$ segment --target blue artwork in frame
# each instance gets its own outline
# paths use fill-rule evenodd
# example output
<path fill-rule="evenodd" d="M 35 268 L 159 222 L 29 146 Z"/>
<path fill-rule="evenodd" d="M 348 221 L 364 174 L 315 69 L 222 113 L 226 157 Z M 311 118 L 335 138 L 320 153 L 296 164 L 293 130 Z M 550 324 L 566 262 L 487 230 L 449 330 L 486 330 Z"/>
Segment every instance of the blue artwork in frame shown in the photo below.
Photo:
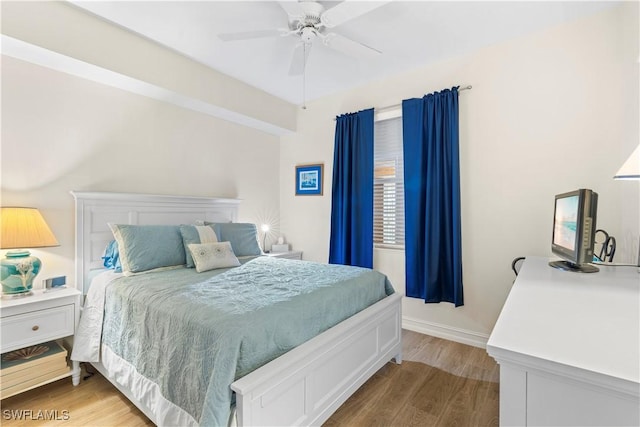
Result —
<path fill-rule="evenodd" d="M 295 195 L 323 195 L 323 164 L 312 164 L 310 165 L 300 165 L 296 166 L 296 188 Z"/>

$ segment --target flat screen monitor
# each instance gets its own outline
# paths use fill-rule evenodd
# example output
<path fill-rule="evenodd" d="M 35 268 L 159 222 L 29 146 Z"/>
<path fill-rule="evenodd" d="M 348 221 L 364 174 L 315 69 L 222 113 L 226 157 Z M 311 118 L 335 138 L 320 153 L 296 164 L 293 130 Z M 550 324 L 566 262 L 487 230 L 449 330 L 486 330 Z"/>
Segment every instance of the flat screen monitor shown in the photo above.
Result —
<path fill-rule="evenodd" d="M 600 270 L 596 267 L 590 264 L 593 260 L 598 194 L 588 189 L 580 189 L 578 190 L 556 195 L 555 202 L 552 241 L 552 252 L 563 260 L 548 263 L 553 267 L 575 272 L 592 273 Z"/>

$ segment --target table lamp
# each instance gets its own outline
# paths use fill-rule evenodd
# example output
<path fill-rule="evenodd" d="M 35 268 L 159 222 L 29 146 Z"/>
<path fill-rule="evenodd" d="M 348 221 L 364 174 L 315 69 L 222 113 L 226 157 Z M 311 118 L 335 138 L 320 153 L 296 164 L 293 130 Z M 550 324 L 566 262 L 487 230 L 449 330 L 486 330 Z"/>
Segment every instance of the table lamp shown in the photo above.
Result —
<path fill-rule="evenodd" d="M 1 234 L 0 239 L 0 249 L 14 249 L 7 252 L 5 257 L 0 262 L 0 279 L 3 295 L 9 297 L 31 295 L 33 280 L 41 269 L 42 263 L 37 257 L 33 256 L 24 248 L 35 248 L 59 246 L 57 240 L 37 208 L 13 207 L 2 207 L 0 211 Z"/>
<path fill-rule="evenodd" d="M 614 179 L 621 180 L 640 180 L 640 145 L 635 148 L 635 149 L 628 158 L 618 171 L 614 177 Z"/>
<path fill-rule="evenodd" d="M 262 224 L 261 228 L 263 232 L 263 252 L 265 253 L 269 253 L 269 252 L 266 248 L 266 243 L 267 235 L 270 229 L 269 225 L 267 224 Z"/>
<path fill-rule="evenodd" d="M 618 171 L 614 177 L 614 179 L 619 180 L 640 180 L 640 145 L 638 145 Z M 638 270 L 640 273 L 640 243 L 639 241 L 638 250 L 638 255 L 637 262 Z"/>

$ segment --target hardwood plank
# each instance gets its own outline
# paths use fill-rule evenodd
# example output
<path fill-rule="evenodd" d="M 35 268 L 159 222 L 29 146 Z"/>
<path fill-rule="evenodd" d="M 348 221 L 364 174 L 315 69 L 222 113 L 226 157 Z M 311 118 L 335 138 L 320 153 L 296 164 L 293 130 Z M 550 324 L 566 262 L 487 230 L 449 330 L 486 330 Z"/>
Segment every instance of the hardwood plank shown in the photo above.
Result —
<path fill-rule="evenodd" d="M 83 379 L 77 387 L 73 387 L 69 377 L 15 396 L 2 400 L 2 425 L 15 427 L 66 426 L 153 426 L 154 424 L 147 418 L 112 385 L 97 372 L 95 375 L 86 380 Z M 11 413 L 5 411 L 15 411 L 22 419 L 11 417 Z M 67 419 L 63 419 L 65 414 L 69 415 Z M 46 414 L 39 413 L 44 410 Z"/>
<path fill-rule="evenodd" d="M 360 387 L 349 399 L 350 404 L 349 407 L 341 406 L 325 424 L 326 427 L 340 426 L 344 425 L 344 419 L 348 418 L 353 425 L 357 425 L 366 415 L 372 406 L 374 406 L 378 397 L 377 390 L 386 389 L 392 377 L 391 372 L 394 368 L 392 364 L 386 364 L 383 368 L 371 377 L 367 383 L 371 387 Z"/>
<path fill-rule="evenodd" d="M 371 393 L 380 395 L 372 409 L 364 413 L 361 408 L 354 409 L 350 398 L 327 422 L 326 425 L 344 425 L 419 426 L 498 426 L 499 378 L 499 369 L 497 363 L 482 349 L 403 330 L 403 357 L 405 361 L 399 366 L 395 365 L 391 367 L 391 383 L 397 382 L 397 386 L 365 383 L 359 391 L 370 387 L 378 389 Z"/>
<path fill-rule="evenodd" d="M 402 338 L 403 356 L 403 360 L 420 360 L 421 351 L 424 347 L 428 346 L 431 341 L 438 338 L 430 336 L 417 333 L 412 331 L 406 330 L 402 330 Z"/>
<path fill-rule="evenodd" d="M 400 366 L 392 362 L 385 365 L 335 412 L 324 425 L 328 427 L 343 426 L 367 427 L 374 426 L 498 426 L 499 368 L 493 359 L 482 349 L 403 330 L 403 362 Z M 154 425 L 105 379 L 97 373 L 74 388 L 69 377 L 2 401 L 2 425 L 14 427 L 67 426 L 149 426 Z M 7 419 L 5 411 L 20 411 L 31 410 L 34 415 L 41 411 L 57 411 L 58 416 L 68 410 L 69 420 L 18 419 Z"/>

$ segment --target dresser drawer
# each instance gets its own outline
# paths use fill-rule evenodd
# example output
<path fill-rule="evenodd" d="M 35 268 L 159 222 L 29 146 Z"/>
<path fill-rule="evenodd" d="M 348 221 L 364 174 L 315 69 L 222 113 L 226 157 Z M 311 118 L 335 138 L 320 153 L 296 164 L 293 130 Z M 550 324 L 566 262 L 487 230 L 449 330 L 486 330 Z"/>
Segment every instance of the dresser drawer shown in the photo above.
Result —
<path fill-rule="evenodd" d="M 35 311 L 11 316 L 3 317 L 0 321 L 2 331 L 0 352 L 4 352 L 13 350 L 63 337 L 69 336 L 74 334 L 74 314 L 75 308 L 73 303 L 52 308 Z"/>

